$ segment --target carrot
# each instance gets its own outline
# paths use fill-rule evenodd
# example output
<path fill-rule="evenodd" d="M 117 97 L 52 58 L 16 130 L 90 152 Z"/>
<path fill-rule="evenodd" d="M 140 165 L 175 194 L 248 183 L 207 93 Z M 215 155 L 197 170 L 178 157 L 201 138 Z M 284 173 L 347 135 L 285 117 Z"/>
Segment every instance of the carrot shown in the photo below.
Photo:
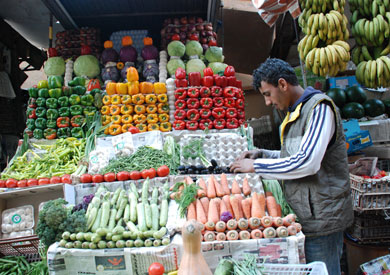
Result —
<path fill-rule="evenodd" d="M 210 202 L 208 214 L 208 221 L 210 221 L 214 222 L 214 224 L 218 222 L 219 220 L 219 214 L 217 205 L 218 203 L 213 199 L 211 199 Z"/>
<path fill-rule="evenodd" d="M 237 227 L 237 221 L 233 219 L 229 220 L 226 224 L 228 230 L 235 230 Z"/>
<path fill-rule="evenodd" d="M 202 204 L 200 200 L 198 198 L 196 201 L 196 211 L 197 221 L 203 224 L 205 224 L 207 222 L 207 218 Z"/>
<path fill-rule="evenodd" d="M 194 203 L 192 203 L 188 206 L 187 211 L 187 220 L 190 220 L 195 219 L 196 221 L 196 208 Z"/>
<path fill-rule="evenodd" d="M 272 225 L 272 217 L 268 216 L 265 216 L 261 218 L 261 224 L 264 228 L 271 227 Z"/>
<path fill-rule="evenodd" d="M 222 200 L 220 199 L 222 198 L 214 198 L 216 204 L 218 215 L 220 212 L 220 208 L 221 206 L 220 205 Z M 219 217 L 220 219 L 220 216 Z"/>
<path fill-rule="evenodd" d="M 250 233 L 248 231 L 244 230 L 243 230 L 239 232 L 239 236 L 240 240 L 249 240 L 250 238 Z"/>
<path fill-rule="evenodd" d="M 281 238 L 284 237 L 288 237 L 289 234 L 287 228 L 284 226 L 279 226 L 276 230 L 276 232 L 277 236 Z"/>
<path fill-rule="evenodd" d="M 201 177 L 198 181 L 198 186 L 200 187 L 197 191 L 197 195 L 200 199 L 201 198 L 206 196 L 206 189 L 207 191 L 205 182 Z"/>
<path fill-rule="evenodd" d="M 258 195 L 255 191 L 252 196 L 252 202 L 251 213 L 251 217 L 262 218 L 264 215 L 265 217 L 265 212 L 263 210 L 262 204 L 261 206 L 258 196 Z"/>
<path fill-rule="evenodd" d="M 242 202 L 244 199 L 244 197 L 240 194 L 235 194 L 234 196 L 238 199 L 240 207 L 239 206 L 240 212 L 240 216 L 243 217 L 244 217 L 243 209 L 242 206 Z"/>
<path fill-rule="evenodd" d="M 265 195 L 263 193 L 259 193 L 258 195 L 257 193 L 258 200 L 260 204 L 261 215 L 262 213 L 264 217 L 265 216 L 266 204 Z"/>
<path fill-rule="evenodd" d="M 214 231 L 215 229 L 215 223 L 211 221 L 208 221 L 205 225 L 205 229 L 209 231 Z"/>
<path fill-rule="evenodd" d="M 228 210 L 224 200 L 222 199 L 220 203 L 220 216 L 222 216 L 222 213 L 229 211 Z"/>
<path fill-rule="evenodd" d="M 225 222 L 221 221 L 218 221 L 215 226 L 215 230 L 218 232 L 224 232 L 226 230 L 226 226 Z"/>
<path fill-rule="evenodd" d="M 295 223 L 295 214 L 289 214 L 283 218 L 283 225 L 287 227 L 293 223 L 294 221 Z"/>
<path fill-rule="evenodd" d="M 191 177 L 187 176 L 185 179 L 185 183 L 188 185 L 190 185 L 190 184 L 194 183 Z"/>
<path fill-rule="evenodd" d="M 296 215 L 292 213 L 289 214 L 285 217 L 289 217 L 292 221 L 293 222 L 295 222 L 296 218 Z"/>
<path fill-rule="evenodd" d="M 216 196 L 216 192 L 214 182 L 211 177 L 208 178 L 207 191 L 207 197 L 211 199 L 211 198 L 215 198 Z"/>
<path fill-rule="evenodd" d="M 290 236 L 298 234 L 297 233 L 297 228 L 293 225 L 291 225 L 287 227 L 288 233 Z"/>
<path fill-rule="evenodd" d="M 206 230 L 205 225 L 203 224 L 199 224 L 199 227 L 201 228 L 201 232 L 203 235 Z"/>
<path fill-rule="evenodd" d="M 175 200 L 176 199 L 176 195 L 180 195 L 179 194 L 178 192 L 174 192 L 170 194 L 170 198 L 171 200 Z"/>
<path fill-rule="evenodd" d="M 277 217 L 282 217 L 282 212 L 281 205 L 279 204 L 277 204 Z"/>
<path fill-rule="evenodd" d="M 247 196 L 251 194 L 251 187 L 249 186 L 248 179 L 245 177 L 242 184 L 242 190 L 244 195 Z"/>
<path fill-rule="evenodd" d="M 201 201 L 204 211 L 204 212 L 206 216 L 207 219 L 208 217 L 209 202 L 209 198 L 208 197 L 204 197 L 199 200 Z"/>
<path fill-rule="evenodd" d="M 278 227 L 283 225 L 283 221 L 281 217 L 273 217 L 272 222 L 273 220 L 273 226 L 277 228 Z"/>
<path fill-rule="evenodd" d="M 226 174 L 222 173 L 221 176 L 221 185 L 225 195 L 230 195 L 230 188 L 229 188 Z"/>
<path fill-rule="evenodd" d="M 210 242 L 215 240 L 215 233 L 212 231 L 206 231 L 204 235 L 204 241 L 206 242 Z"/>
<path fill-rule="evenodd" d="M 233 216 L 234 217 L 233 209 L 232 208 L 230 202 L 230 196 L 228 195 L 226 195 L 222 198 L 227 208 L 227 209 Z"/>
<path fill-rule="evenodd" d="M 261 230 L 257 229 L 253 230 L 251 232 L 251 238 L 254 239 L 261 239 L 263 234 L 262 234 Z"/>
<path fill-rule="evenodd" d="M 236 180 L 234 178 L 233 181 L 231 191 L 232 194 L 241 194 L 241 190 Z"/>
<path fill-rule="evenodd" d="M 276 231 L 273 227 L 269 227 L 265 229 L 264 228 L 263 234 L 264 238 L 275 238 L 276 236 Z"/>
<path fill-rule="evenodd" d="M 273 196 L 273 193 L 271 191 L 268 191 L 266 192 L 265 193 L 266 198 L 268 196 Z"/>
<path fill-rule="evenodd" d="M 242 207 L 243 213 L 246 219 L 247 217 L 247 219 L 251 218 L 251 199 L 249 198 L 242 200 Z"/>
<path fill-rule="evenodd" d="M 249 220 L 248 224 L 249 224 L 250 229 L 253 229 L 251 230 L 259 228 L 261 224 L 261 220 L 259 218 L 255 217 L 251 217 Z"/>
<path fill-rule="evenodd" d="M 269 215 L 273 217 L 277 217 L 278 216 L 277 203 L 275 197 L 271 196 L 267 196 L 266 199 L 267 210 Z"/>
<path fill-rule="evenodd" d="M 238 228 L 242 230 L 244 230 L 248 229 L 248 221 L 246 219 L 242 218 L 238 221 Z"/>
<path fill-rule="evenodd" d="M 226 236 L 228 240 L 238 240 L 239 235 L 237 231 L 235 230 L 231 230 L 227 232 Z"/>
<path fill-rule="evenodd" d="M 302 225 L 299 223 L 295 222 L 291 225 L 294 225 L 296 227 L 297 231 L 297 233 L 301 231 L 302 229 Z"/>
<path fill-rule="evenodd" d="M 213 175 L 211 177 L 214 182 L 214 184 L 216 192 L 217 197 L 223 197 L 225 194 L 223 189 L 221 185 Z"/>
<path fill-rule="evenodd" d="M 226 237 L 225 233 L 221 232 L 219 232 L 216 237 L 216 240 L 219 241 L 226 241 Z"/>
<path fill-rule="evenodd" d="M 230 202 L 233 210 L 235 219 L 238 220 L 244 216 L 241 216 L 240 202 L 238 198 L 237 200 L 237 197 L 233 196 L 230 197 Z"/>

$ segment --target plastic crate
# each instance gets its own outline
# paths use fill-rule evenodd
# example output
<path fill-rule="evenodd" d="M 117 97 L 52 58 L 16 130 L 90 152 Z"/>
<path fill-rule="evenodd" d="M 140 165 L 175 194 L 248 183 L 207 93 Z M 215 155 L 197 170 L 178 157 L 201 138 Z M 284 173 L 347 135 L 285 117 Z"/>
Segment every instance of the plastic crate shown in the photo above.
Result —
<path fill-rule="evenodd" d="M 288 275 L 286 274 L 293 275 L 328 275 L 328 272 L 325 263 L 321 262 L 311 262 L 313 263 L 305 264 L 264 264 L 265 270 L 264 269 L 264 274 L 271 275 Z"/>
<path fill-rule="evenodd" d="M 40 245 L 38 236 L 34 235 L 33 236 L 7 239 L 0 240 L 0 257 L 7 256 L 24 256 L 28 262 L 34 262 L 42 260 L 39 253 L 39 245 Z"/>
<path fill-rule="evenodd" d="M 383 210 L 390 209 L 390 180 L 382 179 L 364 179 L 363 177 L 351 174 L 350 175 L 350 179 L 352 196 L 354 209 L 359 211 L 374 210 Z"/>
<path fill-rule="evenodd" d="M 138 55 L 140 55 L 141 51 L 144 46 L 143 41 L 144 38 L 148 36 L 148 31 L 146 30 L 123 30 L 112 33 L 109 40 L 113 41 L 113 48 L 119 53 L 122 46 L 122 38 L 125 36 L 131 36 L 133 41 L 133 45 L 132 45 L 137 51 Z"/>
<path fill-rule="evenodd" d="M 377 168 L 384 171 L 389 172 L 390 170 L 390 159 L 378 159 L 377 162 Z"/>

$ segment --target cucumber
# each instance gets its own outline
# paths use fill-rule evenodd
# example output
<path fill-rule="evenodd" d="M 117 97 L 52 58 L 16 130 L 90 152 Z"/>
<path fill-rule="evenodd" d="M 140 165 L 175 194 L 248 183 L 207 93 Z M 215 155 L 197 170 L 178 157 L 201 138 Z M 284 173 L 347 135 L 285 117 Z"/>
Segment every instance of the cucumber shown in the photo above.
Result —
<path fill-rule="evenodd" d="M 122 233 L 124 239 L 130 239 L 132 234 L 132 232 L 128 231 L 124 231 L 123 234 Z"/>
<path fill-rule="evenodd" d="M 156 231 L 159 230 L 159 212 L 158 205 L 154 203 L 152 204 L 151 205 L 152 222 L 152 226 L 151 228 Z"/>
<path fill-rule="evenodd" d="M 135 248 L 136 247 L 143 247 L 144 246 L 144 242 L 140 239 L 138 239 L 134 241 Z"/>
<path fill-rule="evenodd" d="M 122 226 L 123 222 L 123 220 L 124 219 L 120 218 L 117 223 L 116 226 L 117 227 L 118 226 Z"/>
<path fill-rule="evenodd" d="M 115 207 L 118 209 L 120 207 L 121 201 L 123 197 L 126 197 L 126 191 L 122 189 L 117 201 Z"/>
<path fill-rule="evenodd" d="M 139 230 L 135 224 L 132 222 L 130 221 L 126 223 L 127 226 L 130 231 L 133 232 L 137 233 Z"/>
<path fill-rule="evenodd" d="M 104 228 L 108 226 L 108 224 L 110 216 L 110 203 L 108 201 L 104 201 L 102 204 L 102 213 L 100 225 L 99 227 L 102 228 Z"/>
<path fill-rule="evenodd" d="M 138 226 L 139 230 L 142 231 L 146 231 L 147 229 L 145 215 L 145 211 L 144 204 L 142 203 L 138 203 L 137 208 Z"/>
<path fill-rule="evenodd" d="M 98 208 L 94 208 L 96 207 L 92 208 L 89 214 L 87 221 L 87 230 L 90 230 L 94 223 L 98 213 Z"/>
<path fill-rule="evenodd" d="M 160 246 L 161 246 L 161 240 L 159 239 L 155 239 L 153 242 L 153 246 L 157 247 Z"/>
<path fill-rule="evenodd" d="M 110 204 L 113 206 L 115 206 L 121 192 L 122 188 L 117 188 L 119 189 L 116 189 L 114 193 L 112 198 L 111 199 Z"/>
<path fill-rule="evenodd" d="M 84 234 L 84 239 L 89 242 L 91 241 L 92 233 L 90 232 L 88 232 Z"/>
<path fill-rule="evenodd" d="M 76 234 L 76 239 L 79 241 L 83 242 L 84 240 L 84 233 L 82 232 L 80 232 Z"/>
<path fill-rule="evenodd" d="M 127 203 L 124 211 L 123 219 L 125 223 L 130 220 L 130 205 L 128 204 Z"/>
<path fill-rule="evenodd" d="M 119 205 L 119 208 L 116 215 L 116 219 L 117 221 L 121 218 L 122 218 L 126 205 L 128 201 L 127 197 L 121 197 Z"/>
<path fill-rule="evenodd" d="M 151 207 L 148 202 L 144 203 L 145 215 L 146 225 L 148 228 L 152 228 L 152 214 Z"/>
<path fill-rule="evenodd" d="M 111 209 L 110 213 L 110 217 L 109 221 L 108 230 L 113 230 L 116 224 L 114 223 L 116 222 L 115 219 L 117 210 L 114 208 L 112 209 Z"/>
<path fill-rule="evenodd" d="M 97 245 L 99 249 L 103 249 L 107 248 L 107 242 L 102 240 L 100 241 L 99 241 Z"/>
<path fill-rule="evenodd" d="M 161 227 L 165 226 L 167 224 L 168 216 L 168 201 L 167 199 L 163 199 L 161 202 L 160 209 L 160 218 L 159 223 Z"/>
<path fill-rule="evenodd" d="M 152 195 L 151 204 L 158 204 L 158 191 L 157 187 L 154 187 L 153 192 L 152 190 Z"/>
<path fill-rule="evenodd" d="M 89 246 L 90 242 L 86 242 L 86 241 L 82 243 L 82 249 L 89 249 Z"/>
<path fill-rule="evenodd" d="M 149 178 L 147 178 L 144 182 L 142 187 L 141 202 L 146 203 L 148 202 L 149 194 Z"/>
<path fill-rule="evenodd" d="M 107 247 L 110 248 L 115 248 L 116 246 L 115 247 L 115 242 L 111 241 L 108 241 L 107 243 Z"/>
<path fill-rule="evenodd" d="M 107 232 L 106 237 L 105 235 L 105 239 L 109 241 L 112 240 L 112 236 L 113 236 L 112 232 Z"/>
<path fill-rule="evenodd" d="M 163 236 L 167 234 L 167 229 L 166 227 L 162 227 L 162 228 L 153 234 L 153 236 L 155 239 L 159 239 L 163 238 Z"/>
<path fill-rule="evenodd" d="M 74 244 L 74 248 L 76 248 L 81 249 L 82 247 L 82 242 L 80 241 L 75 241 Z"/>
<path fill-rule="evenodd" d="M 119 248 L 124 248 L 125 246 L 125 241 L 123 240 L 118 240 L 116 243 L 116 247 Z"/>
<path fill-rule="evenodd" d="M 150 239 L 146 239 L 144 242 L 144 246 L 147 247 L 151 247 L 153 245 L 153 241 Z"/>
<path fill-rule="evenodd" d="M 170 243 L 170 238 L 168 237 L 166 237 L 162 239 L 162 244 L 163 246 L 171 244 Z"/>
<path fill-rule="evenodd" d="M 64 233 L 63 231 L 62 238 L 62 239 L 67 240 L 70 238 L 71 233 L 67 231 L 65 231 Z"/>
<path fill-rule="evenodd" d="M 149 230 L 143 233 L 144 238 L 152 238 L 154 234 L 156 231 L 152 230 Z"/>
<path fill-rule="evenodd" d="M 132 240 L 127 240 L 125 244 L 127 248 L 128 247 L 134 247 L 134 241 Z"/>
<path fill-rule="evenodd" d="M 132 240 L 136 240 L 138 236 L 137 232 L 131 232 L 130 237 Z"/>
<path fill-rule="evenodd" d="M 97 218 L 96 216 L 95 222 L 94 222 L 92 227 L 91 230 L 93 233 L 96 232 L 96 231 L 99 227 L 101 219 L 102 214 L 102 210 L 101 207 L 98 211 Z"/>
<path fill-rule="evenodd" d="M 115 242 L 116 242 L 123 239 L 123 238 L 122 234 L 117 234 L 119 235 L 113 235 L 112 237 L 112 241 Z"/>
<path fill-rule="evenodd" d="M 94 243 L 89 243 L 89 249 L 97 249 L 97 245 Z"/>
<path fill-rule="evenodd" d="M 91 241 L 96 244 L 100 241 L 101 241 L 102 237 L 100 236 L 96 233 L 94 233 L 93 235 L 92 233 Z"/>
<path fill-rule="evenodd" d="M 130 207 L 130 221 L 134 223 L 135 222 L 137 221 L 137 199 L 132 191 L 129 195 Z"/>
<path fill-rule="evenodd" d="M 98 228 L 96 231 L 96 232 L 99 236 L 103 237 L 107 235 L 108 231 L 106 228 Z"/>
<path fill-rule="evenodd" d="M 139 197 L 137 188 L 136 187 L 134 183 L 135 182 L 131 182 L 130 185 L 130 190 L 132 190 L 128 193 L 134 193 L 135 196 L 138 201 L 138 199 Z"/>
<path fill-rule="evenodd" d="M 120 226 L 118 226 L 114 228 L 112 232 L 114 236 L 115 235 L 123 234 L 124 230 L 125 231 L 124 227 Z"/>

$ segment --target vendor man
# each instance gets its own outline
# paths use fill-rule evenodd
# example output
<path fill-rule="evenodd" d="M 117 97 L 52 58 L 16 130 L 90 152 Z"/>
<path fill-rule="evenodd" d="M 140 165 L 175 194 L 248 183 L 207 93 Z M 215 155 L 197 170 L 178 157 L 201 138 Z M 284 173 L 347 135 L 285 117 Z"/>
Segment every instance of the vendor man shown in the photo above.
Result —
<path fill-rule="evenodd" d="M 266 179 L 276 179 L 281 181 L 286 199 L 298 217 L 306 236 L 305 243 L 305 254 L 307 262 L 322 261 L 326 263 L 329 274 L 335 275 L 340 274 L 340 261 L 343 244 L 343 232 L 353 221 L 352 205 L 345 138 L 341 119 L 338 111 L 332 100 L 321 92 L 310 87 L 304 90 L 299 84 L 293 68 L 287 62 L 277 59 L 268 59 L 258 68 L 253 73 L 254 90 L 259 90 L 264 97 L 266 105 L 271 105 L 279 109 L 288 111 L 286 117 L 280 127 L 281 151 L 273 151 L 261 149 L 245 152 L 231 165 L 230 170 L 234 172 L 256 172 Z"/>

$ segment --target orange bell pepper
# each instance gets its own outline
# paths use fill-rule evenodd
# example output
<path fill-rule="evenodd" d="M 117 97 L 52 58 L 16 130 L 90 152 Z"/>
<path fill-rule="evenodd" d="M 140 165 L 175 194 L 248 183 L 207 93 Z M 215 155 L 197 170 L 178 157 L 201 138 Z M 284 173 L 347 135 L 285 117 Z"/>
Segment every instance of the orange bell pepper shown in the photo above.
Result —
<path fill-rule="evenodd" d="M 105 95 L 102 100 L 103 104 L 106 105 L 110 105 L 111 103 L 111 97 L 109 95 Z"/>
<path fill-rule="evenodd" d="M 126 115 L 132 114 L 133 110 L 133 106 L 129 105 L 122 105 L 120 109 L 121 114 Z"/>
<path fill-rule="evenodd" d="M 111 97 L 111 104 L 117 105 L 121 103 L 121 97 L 118 95 L 114 95 L 112 96 Z"/>
<path fill-rule="evenodd" d="M 149 82 L 142 82 L 138 85 L 140 86 L 140 90 L 142 94 L 149 94 L 153 93 L 153 83 Z"/>
<path fill-rule="evenodd" d="M 147 117 L 147 121 L 149 124 L 156 123 L 158 122 L 158 118 L 157 114 L 148 114 Z"/>
<path fill-rule="evenodd" d="M 141 114 L 145 113 L 145 106 L 143 105 L 135 105 L 134 110 L 135 113 L 137 114 Z"/>
<path fill-rule="evenodd" d="M 164 122 L 160 124 L 160 131 L 165 132 L 171 131 L 172 127 L 170 122 Z"/>
<path fill-rule="evenodd" d="M 127 124 L 132 123 L 133 119 L 134 118 L 130 115 L 123 115 L 121 119 L 121 123 L 123 124 Z"/>
<path fill-rule="evenodd" d="M 116 86 L 116 90 L 118 94 L 123 95 L 127 95 L 128 93 L 128 87 L 127 83 L 117 83 Z"/>
<path fill-rule="evenodd" d="M 168 98 L 166 94 L 160 94 L 156 96 L 158 97 L 157 98 L 158 102 L 162 103 L 166 103 L 168 100 Z"/>
<path fill-rule="evenodd" d="M 106 135 L 109 135 L 109 127 L 107 127 L 104 131 L 105 136 Z"/>
<path fill-rule="evenodd" d="M 116 83 L 114 82 L 108 82 L 106 85 L 106 91 L 108 95 L 112 95 L 116 94 Z"/>
<path fill-rule="evenodd" d="M 138 114 L 140 115 L 134 115 L 133 117 L 133 121 L 135 124 L 139 124 L 147 122 L 146 121 L 146 116 L 142 114 Z"/>
<path fill-rule="evenodd" d="M 154 92 L 157 94 L 166 94 L 167 92 L 167 91 L 165 83 L 160 82 L 156 82 L 152 85 L 154 85 Z"/>
<path fill-rule="evenodd" d="M 101 114 L 106 115 L 110 114 L 110 106 L 105 105 L 103 106 L 102 106 L 101 110 Z"/>
<path fill-rule="evenodd" d="M 133 82 L 128 82 L 128 94 L 130 95 L 134 95 L 139 93 L 139 81 L 131 81 Z"/>
<path fill-rule="evenodd" d="M 122 130 L 122 134 L 123 133 L 129 132 L 128 131 L 129 128 L 135 126 L 129 123 L 127 124 L 122 125 L 121 130 Z"/>
<path fill-rule="evenodd" d="M 147 113 L 152 114 L 156 113 L 157 112 L 157 108 L 156 105 L 147 105 L 146 110 Z"/>
<path fill-rule="evenodd" d="M 111 116 L 109 115 L 103 115 L 102 118 L 102 124 L 103 126 L 109 124 L 111 121 Z"/>
<path fill-rule="evenodd" d="M 121 98 L 121 103 L 124 104 L 130 104 L 132 101 L 132 99 L 130 95 L 122 95 Z"/>
<path fill-rule="evenodd" d="M 113 124 L 121 124 L 121 115 L 116 115 L 112 116 L 111 120 Z"/>
<path fill-rule="evenodd" d="M 135 94 L 137 95 L 133 95 L 132 98 L 132 103 L 135 104 L 140 105 L 144 103 L 145 102 L 145 98 L 144 95 L 140 94 Z"/>
<path fill-rule="evenodd" d="M 169 104 L 167 103 L 160 103 L 157 105 L 158 111 L 158 113 L 169 113 Z"/>
<path fill-rule="evenodd" d="M 137 69 L 134 67 L 129 67 L 127 70 L 127 78 L 128 82 L 134 81 L 138 81 L 139 79 L 139 75 Z"/>
<path fill-rule="evenodd" d="M 117 135 L 122 133 L 121 125 L 115 124 L 111 124 L 113 125 L 110 125 L 108 129 L 109 129 L 109 134 L 112 135 Z"/>
<path fill-rule="evenodd" d="M 141 132 L 146 132 L 147 130 L 147 126 L 148 125 L 144 124 L 140 123 L 142 124 L 137 124 L 136 126 L 140 131 Z"/>
<path fill-rule="evenodd" d="M 170 121 L 169 120 L 169 115 L 167 114 L 160 114 L 158 116 L 160 124 L 161 123 Z"/>
<path fill-rule="evenodd" d="M 111 105 L 110 108 L 110 114 L 113 115 L 119 115 L 121 111 L 121 108 L 117 105 Z"/>
<path fill-rule="evenodd" d="M 157 101 L 157 96 L 153 94 L 149 94 L 147 95 L 146 95 L 145 99 L 145 103 L 150 104 L 155 104 Z"/>
<path fill-rule="evenodd" d="M 148 131 L 153 131 L 161 129 L 160 128 L 158 124 L 154 123 L 150 124 L 148 124 Z"/>

